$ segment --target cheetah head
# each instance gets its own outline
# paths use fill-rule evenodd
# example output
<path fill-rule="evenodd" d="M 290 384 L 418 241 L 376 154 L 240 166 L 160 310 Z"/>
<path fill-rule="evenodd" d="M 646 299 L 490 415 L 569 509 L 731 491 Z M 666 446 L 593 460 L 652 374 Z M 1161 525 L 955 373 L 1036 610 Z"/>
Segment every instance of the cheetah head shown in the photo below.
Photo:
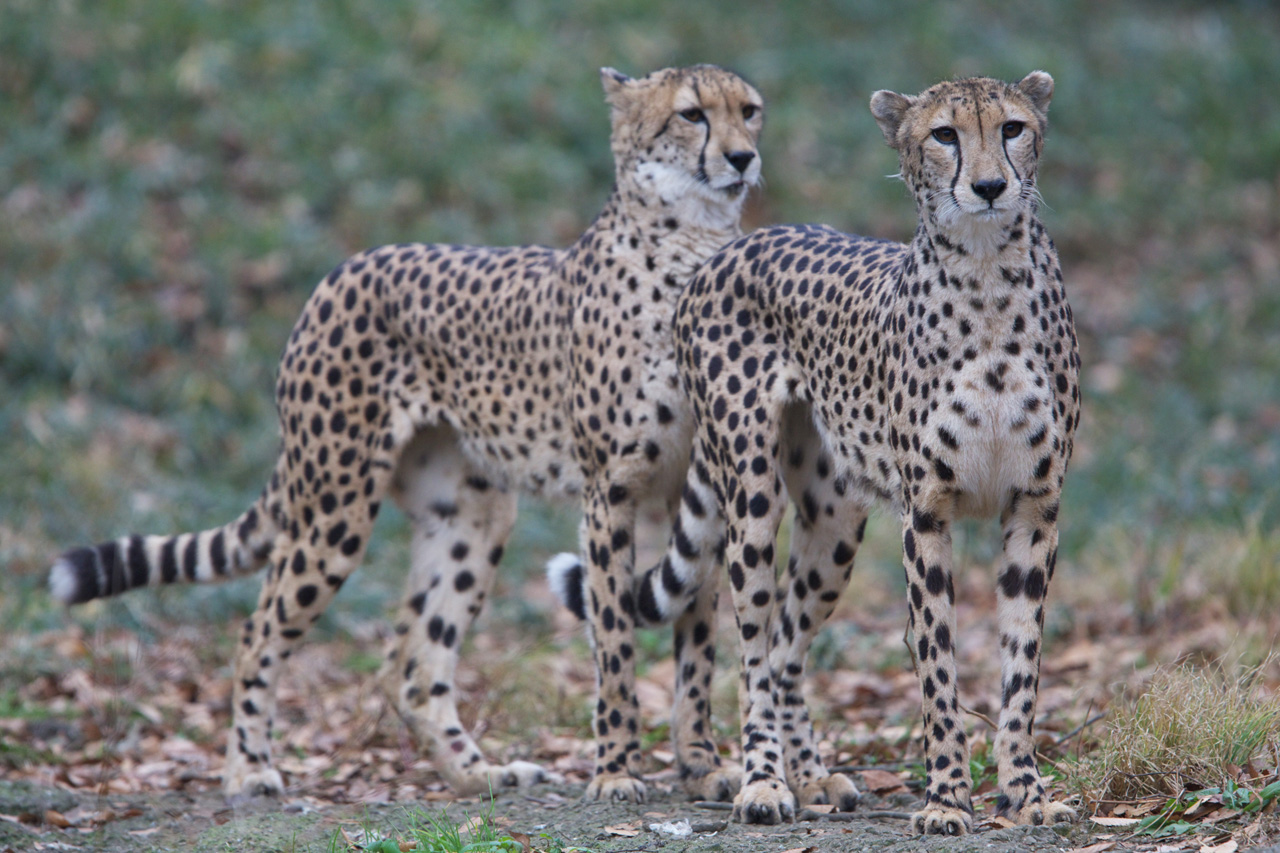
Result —
<path fill-rule="evenodd" d="M 1037 70 L 1013 85 L 986 77 L 943 82 L 914 97 L 883 90 L 872 95 L 871 109 L 889 145 L 899 152 L 901 174 L 921 207 L 943 230 L 977 232 L 1004 229 L 1036 200 L 1035 175 L 1047 125 L 1047 111 L 1054 87 L 1051 75 Z"/>
<path fill-rule="evenodd" d="M 664 204 L 678 204 L 692 200 L 707 213 L 724 211 L 736 222 L 747 188 L 759 184 L 761 169 L 757 142 L 763 123 L 763 100 L 758 92 L 738 75 L 712 65 L 665 69 L 635 80 L 611 68 L 601 69 L 601 78 L 613 120 L 611 141 L 620 183 L 639 186 L 641 192 L 656 194 Z"/>

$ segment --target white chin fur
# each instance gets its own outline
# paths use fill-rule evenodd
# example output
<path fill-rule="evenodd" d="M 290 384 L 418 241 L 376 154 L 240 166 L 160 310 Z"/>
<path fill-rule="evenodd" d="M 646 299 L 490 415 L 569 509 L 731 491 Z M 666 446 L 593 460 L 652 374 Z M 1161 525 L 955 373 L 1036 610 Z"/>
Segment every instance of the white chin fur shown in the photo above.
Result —
<path fill-rule="evenodd" d="M 724 229 L 736 226 L 741 205 L 747 194 L 742 190 L 731 192 L 727 191 L 737 180 L 722 180 L 724 186 L 718 188 L 710 184 L 701 182 L 685 171 L 664 163 L 642 163 L 637 167 L 636 174 L 642 184 L 648 184 L 662 201 L 686 209 L 686 221 L 711 228 Z M 759 169 L 752 165 L 743 181 L 748 187 L 755 184 L 749 176 L 754 175 L 758 181 Z"/>
<path fill-rule="evenodd" d="M 943 206 L 938 212 L 938 224 L 952 240 L 957 242 L 974 255 L 989 254 L 1006 241 L 1005 230 L 1025 207 L 1020 203 L 1007 208 L 991 208 L 984 205 L 967 210 L 960 202 Z"/>

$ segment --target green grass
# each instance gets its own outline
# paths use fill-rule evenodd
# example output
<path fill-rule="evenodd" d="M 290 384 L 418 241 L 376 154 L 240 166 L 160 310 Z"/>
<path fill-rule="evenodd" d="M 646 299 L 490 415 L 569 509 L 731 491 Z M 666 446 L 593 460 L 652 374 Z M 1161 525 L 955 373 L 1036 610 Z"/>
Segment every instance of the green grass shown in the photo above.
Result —
<path fill-rule="evenodd" d="M 637 74 L 672 62 L 715 61 L 739 69 L 759 85 L 770 104 L 763 148 L 768 185 L 752 205 L 751 221 L 825 221 L 853 230 L 905 238 L 914 217 L 865 106 L 875 87 L 915 92 L 942 76 L 980 72 L 1012 77 L 1043 66 L 1059 83 L 1040 183 L 1077 307 L 1085 366 L 1085 425 L 1065 500 L 1063 549 L 1066 566 L 1106 524 L 1173 530 L 1188 523 L 1241 529 L 1249 517 L 1272 529 L 1280 513 L 1280 280 L 1274 176 L 1280 166 L 1280 121 L 1268 86 L 1280 75 L 1280 15 L 1267 4 L 1027 3 L 1011 8 L 976 2 L 895 6 L 852 1 L 821 10 L 694 1 L 653 16 L 648 5 L 580 2 L 520 3 L 498 15 L 484 3 L 429 8 L 399 0 L 358 12 L 336 3 L 37 3 L 27 0 L 0 10 L 0 258 L 1 441 L 14 451 L 0 459 L 0 556 L 23 576 L 40 572 L 55 548 L 128 530 L 171 530 L 206 525 L 237 513 L 260 487 L 276 446 L 271 388 L 276 358 L 309 287 L 348 253 L 382 241 L 568 242 L 599 208 L 611 180 L 606 117 L 594 69 L 607 63 Z"/>
<path fill-rule="evenodd" d="M 1180 797 L 1187 792 L 1205 788 L 1260 790 L 1267 780 L 1257 783 L 1258 768 L 1269 766 L 1280 749 L 1280 705 L 1257 690 L 1258 669 L 1237 672 L 1220 665 L 1201 668 L 1185 665 L 1161 669 L 1143 694 L 1114 706 L 1099 747 L 1083 758 L 1074 769 L 1073 780 L 1089 803 L 1125 801 L 1152 796 Z"/>
<path fill-rule="evenodd" d="M 384 831 L 375 827 L 368 821 L 357 831 L 334 830 L 326 848 L 331 853 L 352 850 L 362 850 L 371 853 L 401 853 L 402 848 L 422 853 L 520 853 L 522 844 L 497 826 L 493 816 L 494 808 L 492 801 L 483 813 L 474 819 L 464 812 L 460 820 L 444 812 L 435 813 L 416 808 L 407 810 L 394 821 L 396 829 Z"/>

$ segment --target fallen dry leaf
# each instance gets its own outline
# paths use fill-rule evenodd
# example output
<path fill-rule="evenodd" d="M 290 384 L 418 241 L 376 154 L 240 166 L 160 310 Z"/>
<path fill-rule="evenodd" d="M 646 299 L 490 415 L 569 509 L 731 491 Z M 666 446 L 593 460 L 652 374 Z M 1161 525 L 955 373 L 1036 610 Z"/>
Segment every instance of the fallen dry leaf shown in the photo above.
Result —
<path fill-rule="evenodd" d="M 620 824 L 604 827 L 604 832 L 609 835 L 624 837 L 634 837 L 640 835 L 640 830 L 635 822 L 630 824 Z"/>
<path fill-rule="evenodd" d="M 877 794 L 883 794 L 907 789 L 902 778 L 898 774 L 886 771 L 873 769 L 860 771 L 864 789 Z"/>
<path fill-rule="evenodd" d="M 1089 817 L 1090 821 L 1100 826 L 1115 827 L 1125 827 L 1134 825 L 1140 823 L 1140 819 L 1136 818 L 1112 817 L 1095 817 Z"/>
<path fill-rule="evenodd" d="M 1084 847 L 1071 849 L 1065 853 L 1102 853 L 1115 847 L 1116 842 L 1112 841 L 1104 841 Z"/>
<path fill-rule="evenodd" d="M 1233 839 L 1229 839 L 1225 842 L 1217 846 L 1202 845 L 1199 849 L 1201 853 L 1235 853 L 1238 848 L 1238 843 Z"/>

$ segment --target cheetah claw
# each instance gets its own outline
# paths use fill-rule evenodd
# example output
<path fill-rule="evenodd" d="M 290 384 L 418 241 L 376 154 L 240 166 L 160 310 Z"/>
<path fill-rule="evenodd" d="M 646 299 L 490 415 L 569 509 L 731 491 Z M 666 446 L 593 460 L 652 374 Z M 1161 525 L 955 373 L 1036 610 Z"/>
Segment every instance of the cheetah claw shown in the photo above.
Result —
<path fill-rule="evenodd" d="M 764 780 L 745 785 L 734 800 L 733 817 L 738 822 L 770 825 L 786 822 L 790 823 L 795 821 L 796 811 L 796 800 L 789 788 L 777 781 Z"/>
<path fill-rule="evenodd" d="M 682 782 L 686 793 L 691 799 L 717 802 L 726 802 L 732 800 L 742 786 L 743 769 L 737 764 L 726 762 L 698 775 L 690 767 Z"/>
<path fill-rule="evenodd" d="M 523 761 L 515 761 L 504 765 L 485 765 L 477 768 L 473 767 L 464 775 L 446 775 L 446 779 L 455 792 L 461 795 L 482 795 L 502 789 L 520 789 L 544 782 L 560 783 L 565 780 L 558 774 L 548 771 L 535 763 Z"/>
<path fill-rule="evenodd" d="M 914 813 L 911 818 L 911 827 L 914 835 L 948 835 L 957 836 L 971 833 L 973 829 L 972 816 L 960 808 L 933 806 Z"/>
<path fill-rule="evenodd" d="M 622 802 L 643 803 L 646 798 L 646 787 L 642 781 L 629 775 L 597 775 L 588 786 L 583 799 L 590 801 Z"/>
<path fill-rule="evenodd" d="M 1070 807 L 1062 803 L 1052 802 L 1038 802 L 1027 804 L 1017 811 L 1004 814 L 1008 819 L 1019 825 L 1049 825 L 1075 822 L 1078 817 L 1076 812 Z"/>
<path fill-rule="evenodd" d="M 227 799 L 236 803 L 248 801 L 259 797 L 276 796 L 283 794 L 285 787 L 282 777 L 276 768 L 269 768 L 248 774 L 237 780 L 228 778 L 224 783 L 224 792 Z"/>
<path fill-rule="evenodd" d="M 799 787 L 798 798 L 801 806 L 820 804 L 830 804 L 835 806 L 836 810 L 843 812 L 855 811 L 861 797 L 854 783 L 845 774 L 835 773 L 822 778 L 811 781 Z"/>
<path fill-rule="evenodd" d="M 546 783 L 559 784 L 564 782 L 564 777 L 557 773 L 548 770 L 535 763 L 523 761 L 515 761 L 494 768 L 494 775 L 502 787 L 509 788 L 525 788 L 535 784 Z"/>

